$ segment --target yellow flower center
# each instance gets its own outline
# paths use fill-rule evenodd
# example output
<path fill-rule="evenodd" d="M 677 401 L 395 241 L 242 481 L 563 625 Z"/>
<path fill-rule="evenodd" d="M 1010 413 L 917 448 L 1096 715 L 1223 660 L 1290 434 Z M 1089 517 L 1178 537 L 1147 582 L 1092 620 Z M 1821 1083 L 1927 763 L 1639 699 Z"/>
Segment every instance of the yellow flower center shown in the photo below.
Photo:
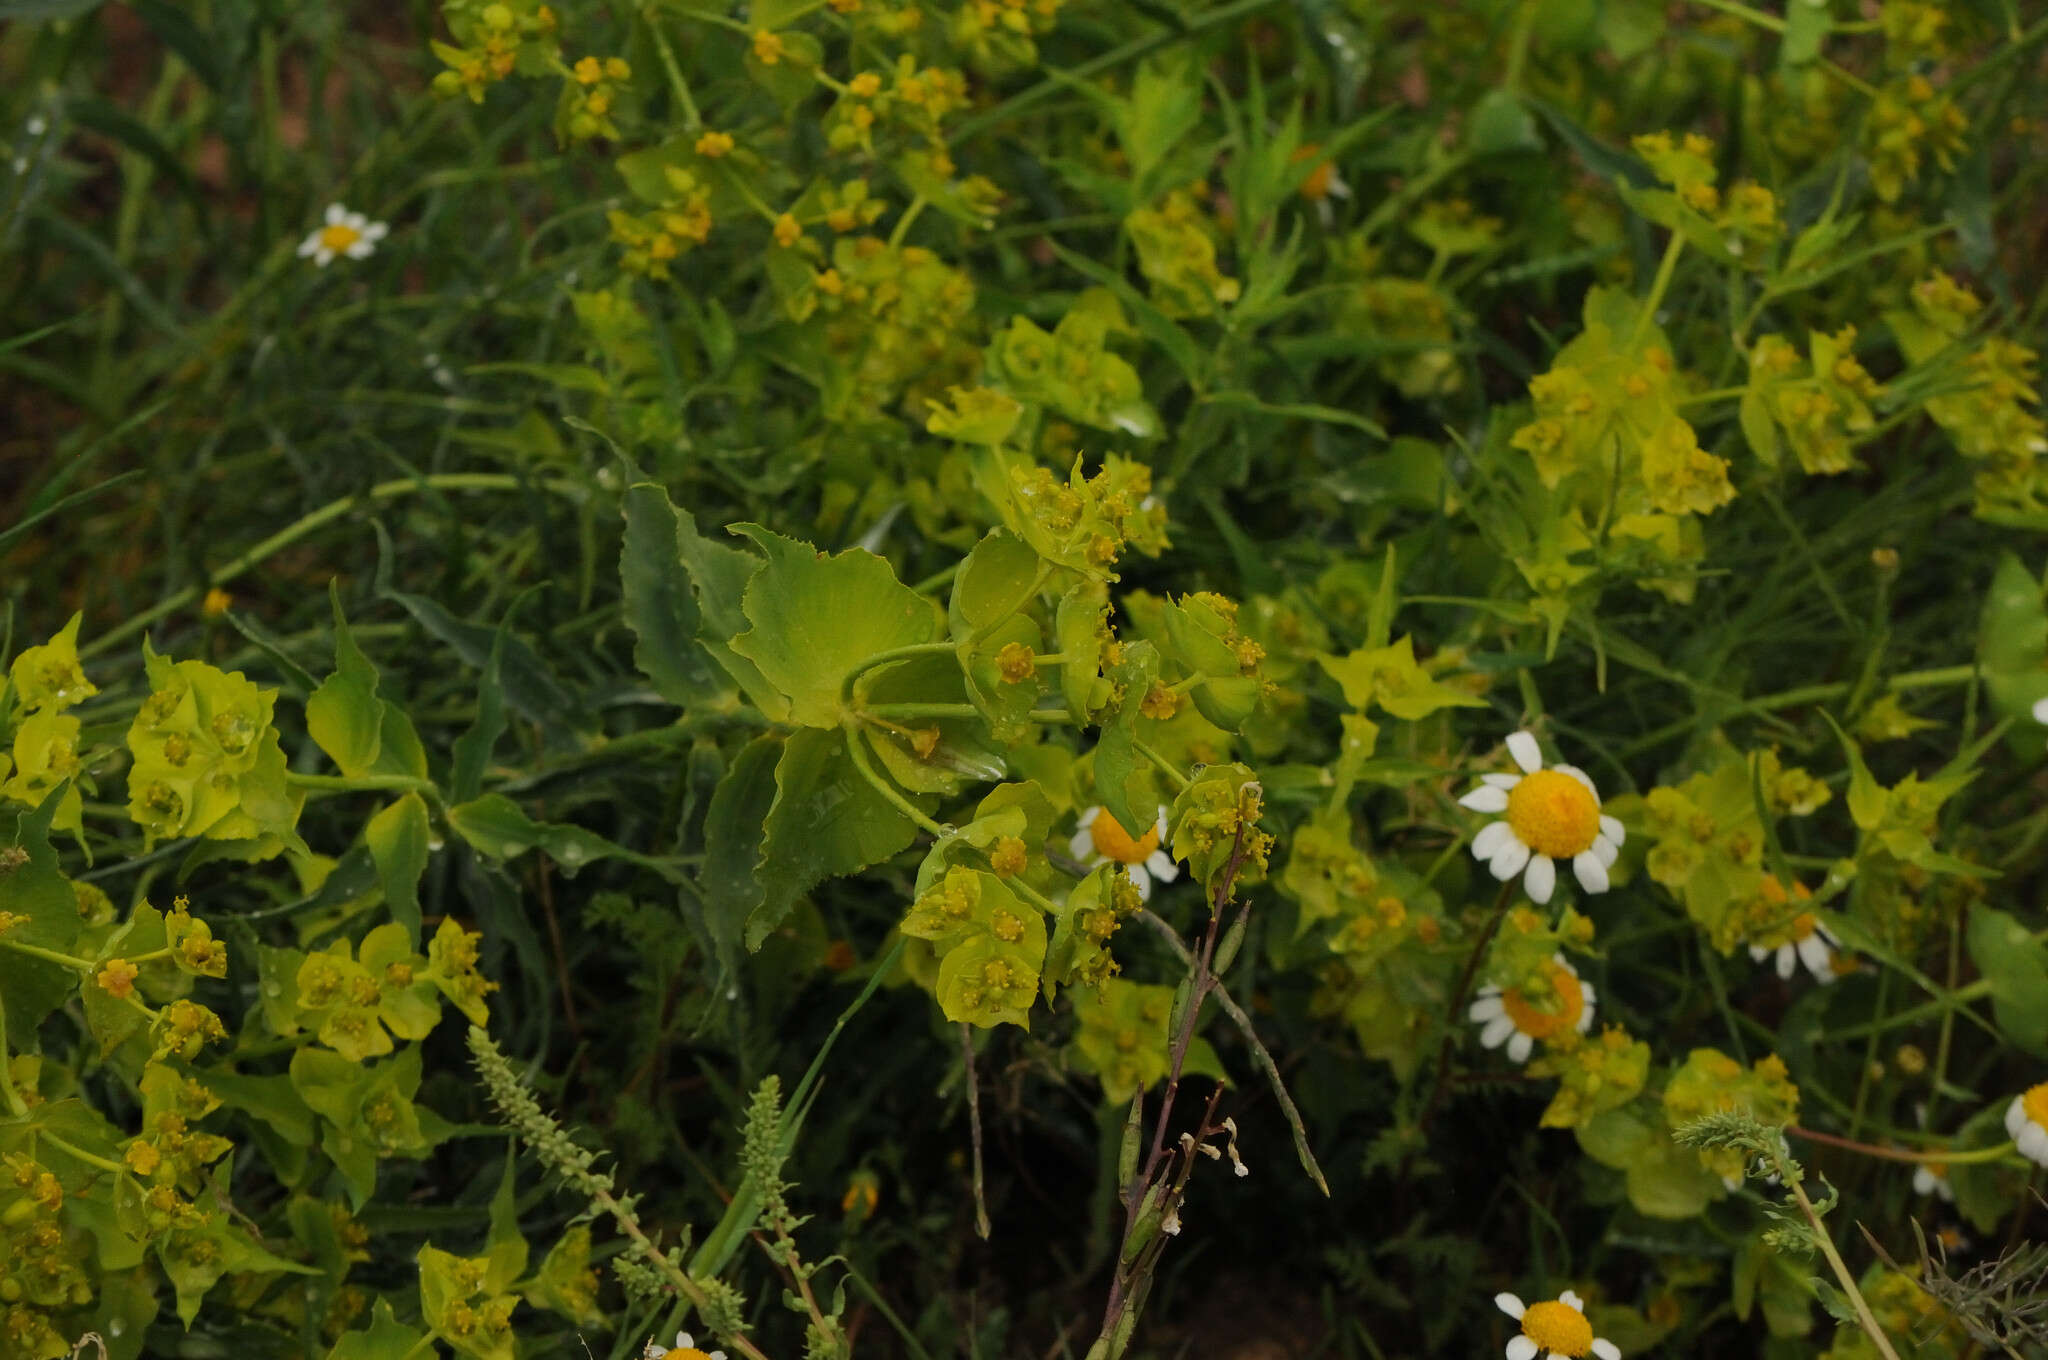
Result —
<path fill-rule="evenodd" d="M 2029 1120 L 2038 1126 L 2048 1130 L 2048 1083 L 2042 1083 L 2031 1088 L 2022 1096 L 2022 1109 Z"/>
<path fill-rule="evenodd" d="M 1593 1335 L 1589 1322 L 1580 1311 L 1561 1301 L 1542 1301 L 1529 1306 L 1521 1320 L 1523 1333 L 1553 1355 L 1571 1357 L 1585 1357 L 1591 1349 Z"/>
<path fill-rule="evenodd" d="M 1788 929 L 1788 937 L 1791 942 L 1796 943 L 1802 942 L 1813 934 L 1817 927 L 1817 919 L 1812 913 L 1801 913 L 1793 919 Z"/>
<path fill-rule="evenodd" d="M 1142 838 L 1134 839 L 1106 809 L 1099 812 L 1089 827 L 1091 840 L 1097 852 L 1107 858 L 1128 865 L 1142 864 L 1158 847 L 1159 835 L 1156 824 Z"/>
<path fill-rule="evenodd" d="M 1599 832 L 1599 805 L 1593 794 L 1575 777 L 1556 770 L 1540 770 L 1525 777 L 1510 790 L 1506 819 L 1522 843 L 1538 854 L 1566 860 L 1590 849 Z"/>
<path fill-rule="evenodd" d="M 336 223 L 322 227 L 319 236 L 320 243 L 327 249 L 338 254 L 342 253 L 362 238 L 362 233 L 351 226 Z"/>
<path fill-rule="evenodd" d="M 1508 988 L 1502 995 L 1503 1009 L 1521 1032 L 1533 1038 L 1546 1040 L 1575 1028 L 1584 1009 L 1584 992 L 1578 980 L 1564 965 L 1553 962 L 1548 967 L 1548 976 L 1557 997 L 1558 1009 L 1554 1011 L 1537 1009 L 1519 988 Z"/>

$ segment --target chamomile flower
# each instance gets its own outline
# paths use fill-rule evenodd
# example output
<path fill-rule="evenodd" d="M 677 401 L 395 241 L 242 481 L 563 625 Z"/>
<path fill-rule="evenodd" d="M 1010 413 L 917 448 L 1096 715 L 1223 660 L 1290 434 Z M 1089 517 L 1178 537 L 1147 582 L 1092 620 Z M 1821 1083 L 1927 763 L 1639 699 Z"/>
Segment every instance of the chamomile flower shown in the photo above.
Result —
<path fill-rule="evenodd" d="M 1912 1183 L 1914 1192 L 1920 1195 L 1932 1195 L 1947 1203 L 1954 1203 L 1955 1195 L 1947 1173 L 1947 1165 L 1940 1163 L 1921 1163 L 1915 1170 Z"/>
<path fill-rule="evenodd" d="M 1610 1341 L 1595 1337 L 1584 1314 L 1584 1303 L 1576 1293 L 1567 1289 L 1555 1301 L 1542 1301 L 1525 1306 L 1521 1299 L 1512 1293 L 1497 1293 L 1494 1302 L 1503 1312 L 1520 1322 L 1520 1333 L 1509 1340 L 1504 1351 L 1508 1360 L 1532 1360 L 1541 1355 L 1579 1360 L 1590 1354 L 1602 1360 L 1621 1360 L 1621 1350 Z"/>
<path fill-rule="evenodd" d="M 2030 1088 L 2022 1094 L 2014 1097 L 2006 1112 L 2005 1127 L 2009 1136 L 2013 1138 L 2021 1155 L 2042 1166 L 2048 1167 L 2048 1082 Z"/>
<path fill-rule="evenodd" d="M 299 246 L 297 253 L 301 258 L 311 258 L 317 267 L 324 267 L 340 256 L 358 260 L 366 258 L 374 252 L 375 244 L 388 233 L 387 225 L 380 222 L 370 222 L 364 214 L 347 210 L 343 205 L 334 202 L 326 209 L 323 226 L 309 235 Z"/>
<path fill-rule="evenodd" d="M 1774 947 L 1752 943 L 1749 951 L 1753 959 L 1760 962 L 1774 954 L 1776 972 L 1781 979 L 1790 980 L 1798 963 L 1803 963 L 1816 979 L 1823 983 L 1832 982 L 1837 976 L 1834 961 L 1840 942 L 1822 926 L 1811 913 L 1800 913 L 1787 927 L 1783 941 Z"/>
<path fill-rule="evenodd" d="M 1549 966 L 1549 978 L 1555 994 L 1556 1010 L 1539 1009 L 1519 988 L 1504 989 L 1492 983 L 1482 989 L 1468 1009 L 1468 1019 L 1482 1027 L 1481 1042 L 1488 1049 L 1507 1044 L 1507 1056 L 1517 1064 L 1527 1061 L 1536 1040 L 1550 1040 L 1569 1030 L 1582 1035 L 1590 1031 L 1594 1014 L 1595 992 L 1592 984 L 1582 981 L 1561 954 Z"/>
<path fill-rule="evenodd" d="M 707 1352 L 695 1347 L 692 1334 L 680 1330 L 676 1335 L 674 1347 L 666 1347 L 650 1340 L 642 1352 L 643 1360 L 702 1360 L 727 1360 L 723 1350 Z"/>
<path fill-rule="evenodd" d="M 1459 800 L 1462 806 L 1480 813 L 1505 813 L 1504 819 L 1488 824 L 1472 840 L 1474 857 L 1486 861 L 1495 879 L 1505 882 L 1522 872 L 1528 897 L 1539 904 L 1548 903 L 1555 888 L 1557 859 L 1568 860 L 1583 890 L 1601 894 L 1609 888 L 1608 872 L 1626 836 L 1620 820 L 1602 813 L 1599 795 L 1588 775 L 1571 765 L 1544 766 L 1536 739 L 1528 731 L 1518 731 L 1506 738 L 1507 749 L 1524 774 L 1483 774 L 1482 785 Z"/>
<path fill-rule="evenodd" d="M 1162 847 L 1167 829 L 1167 809 L 1160 805 L 1154 825 L 1140 838 L 1133 838 L 1103 806 L 1089 806 L 1080 816 L 1077 830 L 1069 845 L 1072 856 L 1090 869 L 1108 861 L 1121 864 L 1136 887 L 1141 900 L 1148 899 L 1154 881 L 1169 882 L 1178 877 L 1179 867 Z"/>

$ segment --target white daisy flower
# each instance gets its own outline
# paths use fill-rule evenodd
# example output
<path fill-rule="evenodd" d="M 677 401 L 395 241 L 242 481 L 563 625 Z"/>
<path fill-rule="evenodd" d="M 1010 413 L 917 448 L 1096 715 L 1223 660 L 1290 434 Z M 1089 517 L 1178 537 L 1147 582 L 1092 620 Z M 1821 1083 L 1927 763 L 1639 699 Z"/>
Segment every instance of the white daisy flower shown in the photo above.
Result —
<path fill-rule="evenodd" d="M 727 1360 L 723 1350 L 706 1352 L 695 1347 L 692 1335 L 684 1331 L 678 1331 L 674 1347 L 665 1347 L 651 1340 L 646 1345 L 642 1353 L 643 1360 L 662 1360 L 665 1356 L 671 1360 Z"/>
<path fill-rule="evenodd" d="M 2048 1083 L 2042 1083 L 2013 1098 L 2006 1112 L 2005 1127 L 2021 1155 L 2044 1167 L 2048 1167 Z"/>
<path fill-rule="evenodd" d="M 1941 1163 L 1922 1163 L 1915 1169 L 1912 1185 L 1915 1193 L 1923 1196 L 1932 1195 L 1947 1203 L 1953 1203 L 1955 1198 L 1954 1191 L 1948 1177 L 1946 1165 Z"/>
<path fill-rule="evenodd" d="M 1539 1354 L 1577 1360 L 1590 1354 L 1602 1360 L 1621 1360 L 1621 1350 L 1610 1341 L 1595 1337 L 1584 1314 L 1584 1303 L 1574 1291 L 1566 1290 L 1554 1301 L 1542 1301 L 1525 1306 L 1518 1296 L 1510 1293 L 1497 1294 L 1494 1301 L 1502 1311 L 1520 1322 L 1521 1332 L 1509 1340 L 1504 1351 L 1508 1360 L 1534 1360 Z"/>
<path fill-rule="evenodd" d="M 1154 881 L 1171 882 L 1178 876 L 1179 867 L 1163 848 L 1167 829 L 1167 809 L 1160 805 L 1154 825 L 1140 838 L 1134 839 L 1103 806 L 1089 806 L 1079 817 L 1077 830 L 1070 843 L 1070 854 L 1089 869 L 1109 861 L 1122 864 L 1138 891 L 1141 900 L 1148 899 Z"/>
<path fill-rule="evenodd" d="M 1775 969 L 1781 979 L 1790 980 L 1798 963 L 1803 963 L 1818 981 L 1829 984 L 1838 976 L 1833 963 L 1840 943 L 1809 913 L 1801 913 L 1789 926 L 1786 940 L 1773 947 L 1751 943 L 1749 949 L 1752 959 L 1760 962 L 1775 954 Z"/>
<path fill-rule="evenodd" d="M 1483 988 L 1468 1009 L 1468 1019 L 1482 1027 L 1481 1045 L 1492 1050 L 1506 1043 L 1508 1057 L 1517 1064 L 1527 1061 L 1536 1040 L 1550 1040 L 1568 1030 L 1585 1035 L 1593 1023 L 1595 988 L 1580 978 L 1560 953 L 1550 965 L 1549 978 L 1556 996 L 1556 1010 L 1539 1009 L 1517 988 L 1504 989 L 1492 983 Z"/>
<path fill-rule="evenodd" d="M 311 258 L 316 266 L 324 268 L 339 256 L 360 260 L 372 255 L 376 243 L 388 233 L 387 224 L 369 221 L 364 214 L 347 210 L 343 205 L 336 203 L 328 206 L 325 213 L 325 225 L 311 233 L 299 246 L 297 253 L 301 258 Z"/>
<path fill-rule="evenodd" d="M 1545 905 L 1554 893 L 1557 859 L 1567 859 L 1584 891 L 1603 894 L 1609 887 L 1608 871 L 1626 837 L 1621 821 L 1600 812 L 1600 797 L 1589 777 L 1576 767 L 1562 764 L 1544 768 L 1537 740 L 1528 731 L 1519 731 L 1506 738 L 1507 749 L 1524 774 L 1483 774 L 1482 785 L 1459 800 L 1462 807 L 1481 813 L 1505 813 L 1505 819 L 1488 824 L 1472 840 L 1474 857 L 1488 862 L 1493 877 L 1504 882 L 1525 871 L 1524 886 L 1531 900 Z"/>

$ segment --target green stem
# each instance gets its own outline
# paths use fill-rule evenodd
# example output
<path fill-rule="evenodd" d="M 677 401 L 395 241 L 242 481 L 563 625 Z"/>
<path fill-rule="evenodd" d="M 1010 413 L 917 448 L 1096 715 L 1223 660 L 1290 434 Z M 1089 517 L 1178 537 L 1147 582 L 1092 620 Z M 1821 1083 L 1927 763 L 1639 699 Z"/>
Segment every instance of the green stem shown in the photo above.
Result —
<path fill-rule="evenodd" d="M 12 940 L 0 939 L 0 946 L 27 956 L 38 958 L 80 971 L 91 972 L 94 964 L 90 961 L 38 946 Z"/>
<path fill-rule="evenodd" d="M 873 788 L 914 823 L 935 836 L 944 837 L 951 829 L 927 816 L 875 770 L 864 749 L 862 732 L 849 726 L 845 731 L 847 750 L 856 769 Z"/>
<path fill-rule="evenodd" d="M 889 248 L 893 250 L 900 247 L 908 231 L 927 204 L 927 199 L 920 193 L 911 202 L 900 217 L 893 230 L 888 242 Z"/>
<path fill-rule="evenodd" d="M 671 46 L 656 17 L 650 13 L 651 6 L 643 4 L 641 14 L 654 41 L 671 87 L 683 111 L 686 129 L 694 131 L 702 126 L 701 117 Z"/>
<path fill-rule="evenodd" d="M 199 598 L 207 588 L 226 584 L 316 530 L 363 504 L 379 503 L 416 493 L 461 490 L 522 490 L 533 486 L 567 496 L 581 496 L 587 488 L 568 480 L 535 480 L 506 474 L 452 473 L 390 480 L 373 486 L 362 494 L 337 500 L 312 512 L 264 540 L 210 574 L 206 582 L 180 590 L 154 606 L 130 618 L 78 650 L 81 659 L 93 656 Z"/>
<path fill-rule="evenodd" d="M 1962 1165 L 1997 1161 L 2013 1153 L 2016 1145 L 2009 1141 L 1989 1147 L 1960 1152 L 1942 1150 L 1916 1151 L 1883 1147 L 1805 1129 L 1795 1125 L 1787 1128 L 1788 1133 L 1811 1141 L 1881 1159 L 1916 1164 Z"/>
<path fill-rule="evenodd" d="M 1871 1313 L 1868 1305 L 1798 1180 L 1783 1159 L 1774 1159 L 1780 1161 L 1779 1174 L 1790 1188 L 1841 1288 L 1850 1300 L 1859 1324 L 1886 1360 L 1900 1360 L 1896 1352 Z"/>
<path fill-rule="evenodd" d="M 287 772 L 286 778 L 288 783 L 300 788 L 341 791 L 360 791 L 391 790 L 438 794 L 438 787 L 430 780 L 409 776 L 393 775 L 336 776 Z"/>
<path fill-rule="evenodd" d="M 5 1008 L 0 1006 L 0 1097 L 4 1097 L 9 1114 L 16 1117 L 27 1114 L 28 1106 L 14 1085 L 11 1070 L 11 1053 L 7 1045 Z"/>
<path fill-rule="evenodd" d="M 1515 17 L 1507 65 L 1500 87 L 1508 93 L 1519 93 L 1523 71 L 1538 9 L 1537 0 L 1522 0 Z M 1432 273 L 1441 264 L 1443 257 L 1439 256 L 1438 265 L 1432 265 Z"/>
<path fill-rule="evenodd" d="M 116 1175 L 125 1173 L 126 1167 L 77 1147 L 46 1128 L 38 1128 L 35 1134 L 67 1155 L 86 1164 Z"/>
<path fill-rule="evenodd" d="M 1045 79 L 976 116 L 963 121 L 947 135 L 947 144 L 955 146 L 1077 82 L 1086 82 L 1102 72 L 1193 37 L 1206 30 L 1276 6 L 1280 0 L 1238 0 L 1184 20 L 1180 26 L 1134 40 L 1065 71 L 1066 80 Z"/>
<path fill-rule="evenodd" d="M 860 710 L 860 715 L 891 719 L 912 718 L 977 718 L 982 713 L 975 705 L 968 703 L 941 703 L 904 702 L 867 705 Z"/>
<path fill-rule="evenodd" d="M 1733 0 L 1695 0 L 1699 5 L 1725 13 L 1772 32 L 1781 34 L 1786 31 L 1786 22 L 1782 19 Z"/>
<path fill-rule="evenodd" d="M 1654 317 L 1670 285 L 1678 260 L 1684 249 L 1685 239 L 1682 233 L 1673 230 L 1665 251 L 1630 338 L 1631 349 L 1639 343 L 1654 322 Z"/>
<path fill-rule="evenodd" d="M 1175 782 L 1177 788 L 1185 789 L 1192 782 L 1181 770 L 1160 753 L 1147 744 L 1134 739 L 1133 746 L 1157 768 Z"/>
<path fill-rule="evenodd" d="M 936 654 L 956 655 L 956 646 L 950 642 L 932 642 L 889 649 L 866 658 L 849 671 L 842 683 L 842 702 L 851 703 L 855 679 L 867 671 L 895 661 Z"/>

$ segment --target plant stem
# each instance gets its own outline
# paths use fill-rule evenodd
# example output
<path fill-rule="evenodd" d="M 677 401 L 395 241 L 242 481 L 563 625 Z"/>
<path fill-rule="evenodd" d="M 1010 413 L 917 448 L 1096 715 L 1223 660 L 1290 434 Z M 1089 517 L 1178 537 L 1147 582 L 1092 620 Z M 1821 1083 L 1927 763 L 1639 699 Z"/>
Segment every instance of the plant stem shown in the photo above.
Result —
<path fill-rule="evenodd" d="M 28 1107 L 13 1083 L 11 1068 L 11 1056 L 6 1037 L 6 1020 L 4 1007 L 0 1007 L 0 1097 L 4 1097 L 9 1114 L 16 1117 L 26 1115 Z"/>
<path fill-rule="evenodd" d="M 1128 1309 L 1137 1305 L 1149 1274 L 1149 1259 L 1142 1253 L 1136 1261 L 1126 1262 L 1127 1250 L 1147 1188 L 1151 1186 L 1165 1152 L 1165 1138 L 1185 1062 L 1204 1002 L 1217 981 L 1211 969 L 1223 908 L 1228 904 L 1245 856 L 1246 821 L 1240 817 L 1231 852 L 1211 898 L 1212 911 L 1200 949 L 1192 960 L 1190 997 L 1171 1049 L 1166 1088 L 1154 1127 L 1149 1153 L 1142 1169 L 1123 1190 L 1126 1223 L 1101 1329 L 1093 1352 L 1108 1345 Z"/>
<path fill-rule="evenodd" d="M 1133 745 L 1149 762 L 1175 782 L 1176 787 L 1184 789 L 1192 782 L 1180 769 L 1160 753 L 1146 743 L 1134 739 Z"/>
<path fill-rule="evenodd" d="M 1900 1360 L 1896 1352 L 1871 1313 L 1866 1302 L 1799 1181 L 1788 1166 L 1781 1162 L 1779 1171 L 1812 1229 L 1819 1245 L 1841 1287 L 1851 1302 L 1859 1323 L 1885 1360 Z"/>
<path fill-rule="evenodd" d="M 1443 1096 L 1450 1067 L 1452 1053 L 1470 987 L 1479 963 L 1513 900 L 1516 882 L 1512 878 L 1502 885 L 1492 915 L 1468 957 L 1452 999 L 1431 1092 L 1416 1127 L 1418 1134 L 1425 1130 Z"/>
<path fill-rule="evenodd" d="M 1673 230 L 1648 294 L 1645 299 L 1630 338 L 1630 347 L 1638 344 L 1654 322 L 1655 315 L 1670 285 L 1678 260 L 1684 249 L 1685 239 L 1682 233 Z"/>
<path fill-rule="evenodd" d="M 1996 1161 L 2013 1152 L 2016 1144 L 2009 1141 L 1989 1147 L 1960 1152 L 1944 1151 L 1918 1152 L 1878 1146 L 1848 1138 L 1818 1132 L 1794 1125 L 1786 1127 L 1788 1133 L 1811 1141 L 1881 1159 L 1914 1164 L 1958 1165 Z"/>
<path fill-rule="evenodd" d="M 944 837 L 950 829 L 927 816 L 875 770 L 862 746 L 862 734 L 856 729 L 850 727 L 845 729 L 846 747 L 856 769 L 869 784 L 888 801 L 913 822 L 935 836 Z"/>
<path fill-rule="evenodd" d="M 969 1109 L 972 1153 L 973 1186 L 976 1210 L 976 1227 L 978 1235 L 985 1241 L 991 1236 L 991 1227 L 985 1201 L 984 1186 L 983 1142 L 974 1059 L 972 1026 L 966 1022 L 959 1022 Z"/>
<path fill-rule="evenodd" d="M 586 489 L 579 483 L 565 480 L 536 480 L 507 474 L 453 473 L 390 480 L 373 486 L 360 495 L 342 498 L 311 512 L 211 573 L 204 584 L 188 587 L 130 618 L 78 649 L 81 660 L 99 654 L 125 638 L 197 600 L 207 588 L 224 585 L 294 543 L 360 505 L 387 501 L 415 493 L 460 490 L 518 490 L 535 487 L 567 496 L 581 496 Z"/>

